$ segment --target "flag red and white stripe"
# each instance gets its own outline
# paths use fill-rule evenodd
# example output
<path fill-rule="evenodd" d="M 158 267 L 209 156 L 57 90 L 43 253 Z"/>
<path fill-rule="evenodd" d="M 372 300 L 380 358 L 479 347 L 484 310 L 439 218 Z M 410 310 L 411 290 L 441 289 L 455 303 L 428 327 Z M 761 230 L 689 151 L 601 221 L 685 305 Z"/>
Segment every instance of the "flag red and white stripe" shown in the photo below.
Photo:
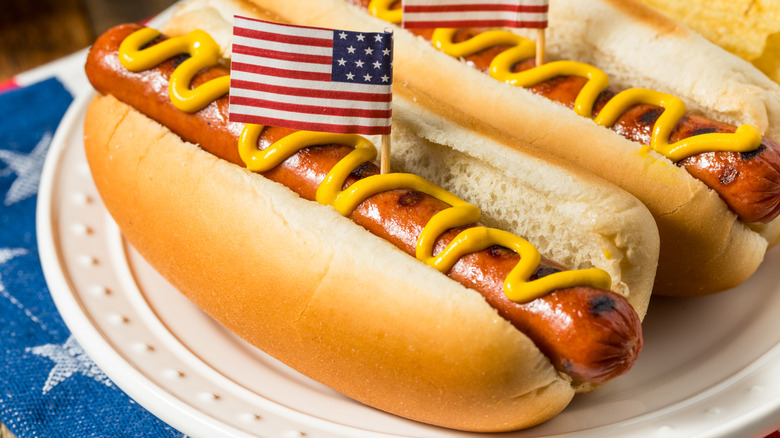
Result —
<path fill-rule="evenodd" d="M 230 116 L 231 121 L 324 132 L 374 134 L 389 134 L 391 122 L 392 78 L 392 33 L 380 33 L 356 32 L 282 24 L 236 16 L 234 24 L 233 52 L 231 65 Z"/>
<path fill-rule="evenodd" d="M 403 0 L 403 19 L 402 26 L 406 28 L 432 28 L 443 27 L 447 28 L 468 27 L 508 27 L 547 28 L 548 0 Z"/>

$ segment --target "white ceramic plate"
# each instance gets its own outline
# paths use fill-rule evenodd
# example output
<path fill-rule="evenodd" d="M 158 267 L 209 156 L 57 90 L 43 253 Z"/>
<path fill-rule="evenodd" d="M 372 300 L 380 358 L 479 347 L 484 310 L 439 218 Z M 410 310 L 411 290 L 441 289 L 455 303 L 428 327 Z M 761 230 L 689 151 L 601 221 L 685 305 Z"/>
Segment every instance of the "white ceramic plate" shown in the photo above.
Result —
<path fill-rule="evenodd" d="M 38 238 L 45 275 L 55 301 L 68 326 L 91 357 L 131 397 L 159 417 L 192 437 L 377 437 L 381 436 L 454 437 L 475 435 L 426 426 L 383 413 L 346 398 L 288 368 L 233 336 L 180 295 L 124 241 L 99 199 L 83 155 L 82 124 L 88 94 L 75 101 L 59 128 L 45 166 L 38 201 Z M 710 297 L 687 300 L 654 299 L 645 323 L 645 348 L 632 371 L 592 394 L 578 396 L 562 414 L 540 427 L 507 435 L 515 437 L 570 436 L 586 437 L 641 436 L 666 437 L 761 437 L 780 426 L 780 251 L 774 249 L 756 275 L 738 289 Z"/>

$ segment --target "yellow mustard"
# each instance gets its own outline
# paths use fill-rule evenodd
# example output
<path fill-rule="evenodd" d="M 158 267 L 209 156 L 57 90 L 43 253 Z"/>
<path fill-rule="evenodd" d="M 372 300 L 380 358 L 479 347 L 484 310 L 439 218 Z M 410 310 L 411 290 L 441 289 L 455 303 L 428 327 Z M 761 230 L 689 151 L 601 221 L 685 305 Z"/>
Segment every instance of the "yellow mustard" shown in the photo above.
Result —
<path fill-rule="evenodd" d="M 712 133 L 702 134 L 686 138 L 672 144 L 667 141 L 671 135 L 673 129 L 686 112 L 685 103 L 678 97 L 652 90 L 640 88 L 633 88 L 620 92 L 608 102 L 594 120 L 597 124 L 609 127 L 616 122 L 619 117 L 631 107 L 638 104 L 652 104 L 665 109 L 656 122 L 653 128 L 650 147 L 673 161 L 679 161 L 689 156 L 701 153 L 722 151 L 745 152 L 754 150 L 761 144 L 762 136 L 758 129 L 750 125 L 740 125 L 734 134 L 718 133 Z"/>
<path fill-rule="evenodd" d="M 374 16 L 382 20 L 394 23 L 400 23 L 402 19 L 402 9 L 391 9 L 392 4 L 399 0 L 371 0 L 368 6 L 368 11 Z"/>
<path fill-rule="evenodd" d="M 349 216 L 358 205 L 373 194 L 395 189 L 412 189 L 432 196 L 451 206 L 438 213 L 427 223 L 417 241 L 416 258 L 445 274 L 464 255 L 497 245 L 511 249 L 520 255 L 520 260 L 505 279 L 504 288 L 508 298 L 517 302 L 527 302 L 556 290 L 576 286 L 589 286 L 605 289 L 612 287 L 609 273 L 597 268 L 557 272 L 532 281 L 528 281 L 540 264 L 541 256 L 536 248 L 526 240 L 505 231 L 483 227 L 475 227 L 464 230 L 437 256 L 433 255 L 434 243 L 441 234 L 450 229 L 475 223 L 482 217 L 479 208 L 462 200 L 438 186 L 416 175 L 404 173 L 390 173 L 371 176 L 360 180 L 343 190 L 344 183 L 352 171 L 361 165 L 376 158 L 377 150 L 371 142 L 359 135 L 297 131 L 277 141 L 264 150 L 257 149 L 257 142 L 264 126 L 247 123 L 240 136 L 238 146 L 239 154 L 249 170 L 256 172 L 268 171 L 302 148 L 320 144 L 343 144 L 353 146 L 353 150 L 333 167 L 317 189 L 315 198 L 320 204 L 333 206 L 343 216 Z M 139 49 L 160 34 L 155 30 L 144 28 L 132 34 L 121 44 L 119 56 L 126 68 L 136 71 L 145 70 L 181 53 L 189 53 L 191 57 L 174 70 L 169 93 L 173 101 L 181 100 L 176 106 L 183 111 L 197 111 L 229 90 L 229 75 L 214 79 L 190 91 L 190 79 L 200 70 L 218 63 L 219 46 L 203 31 L 194 31 L 185 36 L 170 39 L 145 49 Z M 173 76 L 179 80 L 174 93 Z"/>
<path fill-rule="evenodd" d="M 170 79 L 169 88 L 169 95 L 175 107 L 183 112 L 196 112 L 223 95 L 227 94 L 229 90 L 229 75 L 213 79 L 191 90 L 190 85 L 194 76 L 203 69 L 217 65 L 220 57 L 220 49 L 211 36 L 200 30 L 193 31 L 185 36 L 169 39 L 141 50 L 143 46 L 151 42 L 161 34 L 157 30 L 150 28 L 142 28 L 129 36 L 121 43 L 119 51 L 119 59 L 123 66 L 131 71 L 138 72 L 151 68 L 174 56 L 187 53 L 191 56 L 175 69 Z"/>
<path fill-rule="evenodd" d="M 535 55 L 536 43 L 507 30 L 490 30 L 458 43 L 452 42 L 457 29 L 441 28 L 433 30 L 432 45 L 450 56 L 458 58 L 470 56 L 488 48 L 503 45 L 513 46 L 495 57 L 490 63 L 489 74 L 496 79 L 517 87 L 530 87 L 559 76 L 580 76 L 589 80 L 575 99 L 574 110 L 580 116 L 591 118 L 593 107 L 600 93 L 606 89 L 609 83 L 608 75 L 592 65 L 574 61 L 554 61 L 520 72 L 511 72 L 514 65 Z M 755 150 L 761 143 L 761 133 L 753 125 L 740 125 L 734 133 L 711 133 L 693 136 L 669 145 L 668 140 L 674 128 L 686 113 L 685 103 L 677 97 L 651 90 L 635 88 L 623 91 L 611 99 L 595 119 L 596 123 L 609 127 L 626 111 L 633 105 L 644 103 L 660 106 L 665 110 L 653 126 L 650 147 L 674 162 L 699 153 L 723 151 L 744 152 Z M 398 24 L 402 21 L 401 9 L 391 10 L 392 0 L 372 0 L 368 11 L 379 18 Z"/>

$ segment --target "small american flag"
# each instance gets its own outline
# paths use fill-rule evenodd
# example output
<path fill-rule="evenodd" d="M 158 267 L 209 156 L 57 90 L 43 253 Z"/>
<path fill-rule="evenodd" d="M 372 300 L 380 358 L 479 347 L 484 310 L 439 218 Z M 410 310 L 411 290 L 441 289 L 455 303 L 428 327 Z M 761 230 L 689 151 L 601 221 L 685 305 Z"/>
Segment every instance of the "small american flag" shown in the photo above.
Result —
<path fill-rule="evenodd" d="M 429 28 L 444 27 L 448 28 L 467 27 L 510 27 L 547 28 L 548 0 L 403 0 L 403 21 L 402 26 L 406 28 Z"/>
<path fill-rule="evenodd" d="M 230 121 L 334 133 L 389 134 L 391 122 L 392 78 L 392 32 L 372 33 L 308 27 L 276 23 L 246 18 L 235 16 L 230 93 Z"/>

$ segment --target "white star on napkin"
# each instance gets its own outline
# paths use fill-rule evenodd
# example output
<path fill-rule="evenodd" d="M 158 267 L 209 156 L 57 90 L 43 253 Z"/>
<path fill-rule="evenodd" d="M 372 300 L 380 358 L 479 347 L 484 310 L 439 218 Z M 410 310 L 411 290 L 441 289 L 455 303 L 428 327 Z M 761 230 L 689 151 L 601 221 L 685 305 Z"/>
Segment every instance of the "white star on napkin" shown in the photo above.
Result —
<path fill-rule="evenodd" d="M 0 248 L 0 265 L 2 265 L 14 258 L 18 256 L 25 255 L 27 254 L 27 250 L 23 248 Z"/>
<path fill-rule="evenodd" d="M 45 324 L 37 317 L 33 314 L 31 310 L 26 307 L 7 290 L 3 282 L 2 276 L 0 276 L 0 297 L 4 298 L 23 312 L 29 319 L 35 323 L 45 331 L 48 330 Z M 28 250 L 23 248 L 0 248 L 0 267 L 15 257 L 16 257 L 28 254 Z"/>
<path fill-rule="evenodd" d="M 97 366 L 89 357 L 78 343 L 75 338 L 71 335 L 64 344 L 48 344 L 27 349 L 27 351 L 39 356 L 48 358 L 55 363 L 43 387 L 42 393 L 46 394 L 55 387 L 77 373 L 79 373 L 98 382 L 110 387 L 114 385 L 111 381 Z"/>
<path fill-rule="evenodd" d="M 7 168 L 0 172 L 0 176 L 5 175 L 12 172 L 18 175 L 17 179 L 13 182 L 9 190 L 6 195 L 4 202 L 5 206 L 10 206 L 31 196 L 37 193 L 43 165 L 48 150 L 52 139 L 52 133 L 47 131 L 39 141 L 31 152 L 27 155 L 7 150 L 0 150 L 0 160 L 6 164 Z"/>

